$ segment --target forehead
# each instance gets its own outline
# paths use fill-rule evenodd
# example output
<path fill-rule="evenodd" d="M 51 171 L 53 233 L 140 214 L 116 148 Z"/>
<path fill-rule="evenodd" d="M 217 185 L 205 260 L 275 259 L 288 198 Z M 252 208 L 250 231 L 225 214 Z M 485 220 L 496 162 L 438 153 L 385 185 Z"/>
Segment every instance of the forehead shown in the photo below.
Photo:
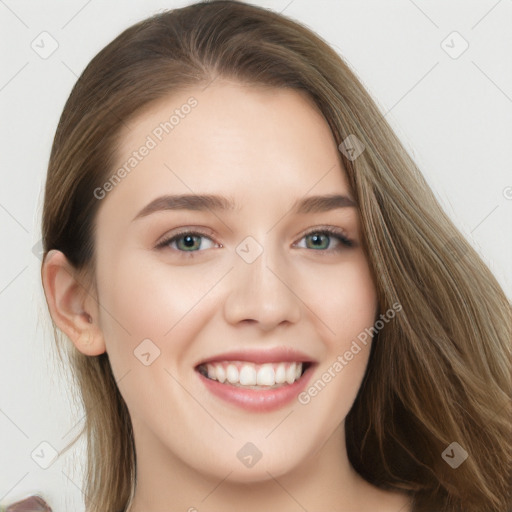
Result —
<path fill-rule="evenodd" d="M 350 196 L 350 192 L 335 140 L 326 121 L 309 96 L 296 90 L 258 87 L 231 82 L 219 79 L 205 89 L 192 88 L 174 93 L 151 105 L 129 122 L 120 134 L 114 173 L 124 167 L 123 178 L 107 198 L 110 203 L 116 196 L 127 195 L 132 196 L 134 208 L 163 193 L 201 193 L 220 194 L 247 199 L 259 194 L 269 201 L 273 198 L 284 203 L 288 195 L 290 203 L 307 194 L 343 193 Z"/>

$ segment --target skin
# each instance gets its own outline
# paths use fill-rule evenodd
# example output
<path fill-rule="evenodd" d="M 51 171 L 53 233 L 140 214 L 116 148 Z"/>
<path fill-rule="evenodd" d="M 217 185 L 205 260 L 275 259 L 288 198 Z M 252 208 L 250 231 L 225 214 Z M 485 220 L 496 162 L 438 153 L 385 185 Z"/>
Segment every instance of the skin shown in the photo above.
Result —
<path fill-rule="evenodd" d="M 362 244 L 359 214 L 355 206 L 299 215 L 289 213 L 293 202 L 306 196 L 338 193 L 352 198 L 335 140 L 327 124 L 308 97 L 296 91 L 261 88 L 219 79 L 205 89 L 190 89 L 161 100 L 129 123 L 120 138 L 117 163 L 120 167 L 156 127 L 193 95 L 199 104 L 102 200 L 97 217 L 95 287 L 89 294 L 73 279 L 73 270 L 61 252 L 51 250 L 43 265 L 43 284 L 53 319 L 82 353 L 93 356 L 107 351 L 120 391 L 127 404 L 133 424 L 138 465 L 137 490 L 129 512 L 168 511 L 231 512 L 243 507 L 246 512 L 266 510 L 295 511 L 405 512 L 411 509 L 407 497 L 378 489 L 360 478 L 348 461 L 344 439 L 344 422 L 362 382 L 368 361 L 370 342 L 305 406 L 296 401 L 273 412 L 251 413 L 214 397 L 205 388 L 194 369 L 195 363 L 217 354 L 238 348 L 295 347 L 319 363 L 311 382 L 315 382 L 349 347 L 358 334 L 373 325 L 378 309 L 376 292 Z M 132 221 L 142 207 L 163 194 L 213 193 L 234 198 L 240 206 L 239 211 L 161 211 Z M 175 244 L 156 250 L 157 243 L 181 227 L 210 229 L 192 258 Z M 337 227 L 355 244 L 347 248 L 332 235 L 318 249 L 306 235 L 324 226 Z M 234 249 L 250 234 L 264 249 L 253 263 L 247 264 Z M 148 337 L 161 353 L 148 367 L 134 357 L 134 349 Z M 249 469 L 235 455 L 246 442 L 254 443 L 263 457 Z"/>

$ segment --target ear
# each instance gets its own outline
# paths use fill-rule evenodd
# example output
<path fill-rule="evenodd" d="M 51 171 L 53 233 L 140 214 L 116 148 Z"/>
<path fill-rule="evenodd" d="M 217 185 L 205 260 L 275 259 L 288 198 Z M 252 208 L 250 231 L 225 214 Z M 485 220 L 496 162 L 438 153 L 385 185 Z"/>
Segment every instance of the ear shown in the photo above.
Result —
<path fill-rule="evenodd" d="M 51 250 L 47 254 L 42 265 L 41 274 L 42 282 L 46 299 L 51 316 L 57 326 L 72 342 L 79 351 L 86 355 L 92 356 L 104 353 L 106 349 L 102 331 L 99 326 L 99 307 L 95 296 L 78 279 L 76 270 L 69 262 L 64 254 L 57 250 Z"/>

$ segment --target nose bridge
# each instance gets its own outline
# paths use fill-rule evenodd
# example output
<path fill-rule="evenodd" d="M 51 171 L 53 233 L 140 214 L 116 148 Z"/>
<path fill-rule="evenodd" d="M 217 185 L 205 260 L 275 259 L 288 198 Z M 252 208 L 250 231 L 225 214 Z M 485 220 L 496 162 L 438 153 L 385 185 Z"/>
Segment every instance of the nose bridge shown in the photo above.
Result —
<path fill-rule="evenodd" d="M 267 330 L 287 321 L 293 323 L 300 318 L 300 305 L 297 298 L 290 289 L 291 272 L 281 248 L 273 241 L 271 236 L 266 236 L 261 242 L 249 235 L 235 248 L 234 263 L 235 268 L 232 277 L 232 286 L 225 304 L 225 313 L 227 321 L 235 323 L 245 320 L 257 322 L 263 329 Z"/>
<path fill-rule="evenodd" d="M 267 293 L 272 293 L 274 296 L 279 294 L 280 290 L 275 289 L 284 286 L 282 282 L 277 278 L 275 274 L 280 272 L 283 255 L 279 253 L 278 249 L 272 245 L 271 237 L 267 236 L 260 244 L 261 247 L 259 256 L 249 264 L 245 259 L 244 264 L 240 264 L 243 273 L 247 273 L 250 284 L 253 288 L 253 292 Z"/>

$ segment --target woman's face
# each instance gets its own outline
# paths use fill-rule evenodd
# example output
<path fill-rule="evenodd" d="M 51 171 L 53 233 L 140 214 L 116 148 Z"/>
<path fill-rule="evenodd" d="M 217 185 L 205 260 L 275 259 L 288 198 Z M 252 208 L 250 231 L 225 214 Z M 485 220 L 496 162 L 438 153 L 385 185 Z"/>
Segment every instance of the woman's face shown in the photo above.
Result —
<path fill-rule="evenodd" d="M 113 371 L 133 421 L 139 468 L 159 465 L 186 466 L 213 476 L 241 482 L 253 482 L 307 467 L 320 453 L 335 466 L 344 455 L 343 423 L 360 387 L 369 355 L 370 343 L 353 350 L 356 337 L 373 325 L 377 312 L 376 293 L 362 245 L 360 223 L 336 144 L 326 122 L 306 97 L 296 91 L 256 88 L 218 79 L 205 89 L 191 89 L 160 101 L 131 122 L 123 132 L 111 181 L 95 192 L 101 203 L 96 220 L 98 319 Z M 183 195 L 215 195 L 221 199 L 208 202 L 171 199 Z M 307 372 L 290 386 L 299 371 L 292 362 L 309 362 Z M 217 382 L 202 375 L 197 366 L 215 358 L 217 363 L 204 368 Z M 345 199 L 311 201 L 312 196 L 345 196 Z M 282 384 L 269 390 L 276 377 Z M 222 208 L 223 202 L 233 202 L 233 208 Z M 252 390 L 253 378 L 262 385 Z M 335 230 L 336 234 L 322 233 L 326 228 Z M 323 450 L 329 438 L 331 450 Z"/>

